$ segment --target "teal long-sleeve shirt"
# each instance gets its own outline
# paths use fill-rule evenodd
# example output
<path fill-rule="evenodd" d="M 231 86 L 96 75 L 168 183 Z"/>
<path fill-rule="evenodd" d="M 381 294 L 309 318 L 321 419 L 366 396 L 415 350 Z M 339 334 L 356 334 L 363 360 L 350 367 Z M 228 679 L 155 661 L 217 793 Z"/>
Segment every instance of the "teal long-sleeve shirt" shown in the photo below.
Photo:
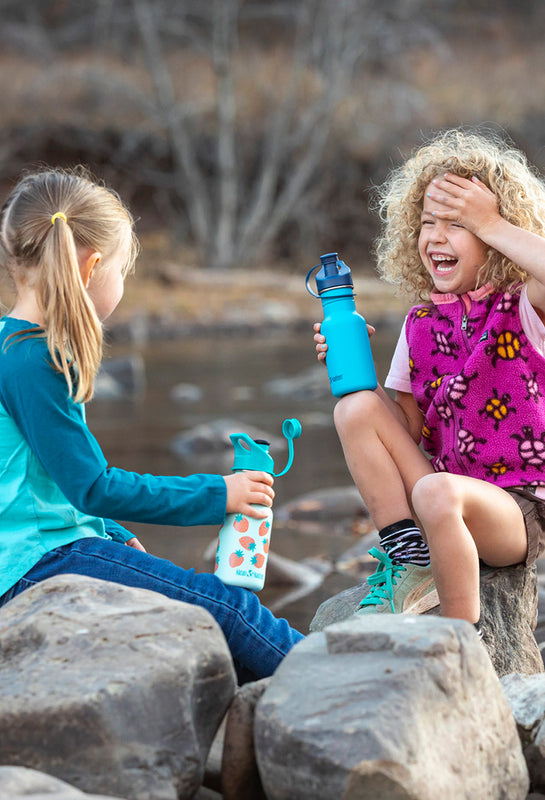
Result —
<path fill-rule="evenodd" d="M 221 475 L 196 474 L 185 477 L 142 474 L 109 467 L 98 443 L 86 426 L 84 406 L 70 399 L 64 376 L 53 369 L 44 337 L 8 337 L 23 330 L 35 334 L 41 332 L 37 325 L 5 316 L 0 321 L 0 597 L 49 550 L 87 536 L 99 536 L 125 542 L 131 535 L 112 520 L 186 526 L 202 524 L 219 524 L 223 521 L 226 505 L 226 483 Z"/>

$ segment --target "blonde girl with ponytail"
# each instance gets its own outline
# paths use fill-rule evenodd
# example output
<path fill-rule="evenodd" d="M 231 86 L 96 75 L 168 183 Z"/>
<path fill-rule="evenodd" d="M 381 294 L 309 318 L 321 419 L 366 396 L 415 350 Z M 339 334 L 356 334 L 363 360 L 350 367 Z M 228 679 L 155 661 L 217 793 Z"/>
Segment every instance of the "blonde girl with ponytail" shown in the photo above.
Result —
<path fill-rule="evenodd" d="M 7 199 L 0 214 L 0 261 L 15 285 L 15 304 L 0 321 L 0 606 L 34 584 L 57 574 L 79 574 L 156 591 L 176 599 L 206 607 L 222 627 L 239 673 L 252 680 L 270 675 L 301 634 L 263 608 L 253 593 L 225 585 L 213 574 L 198 574 L 147 553 L 137 539 L 115 520 L 184 526 L 222 523 L 227 511 L 262 516 L 255 506 L 273 504 L 272 478 L 267 473 L 199 474 L 182 477 L 145 475 L 110 467 L 85 422 L 84 403 L 90 400 L 102 355 L 102 324 L 121 301 L 125 276 L 132 271 L 138 250 L 132 216 L 115 193 L 80 170 L 47 169 L 23 176 Z"/>

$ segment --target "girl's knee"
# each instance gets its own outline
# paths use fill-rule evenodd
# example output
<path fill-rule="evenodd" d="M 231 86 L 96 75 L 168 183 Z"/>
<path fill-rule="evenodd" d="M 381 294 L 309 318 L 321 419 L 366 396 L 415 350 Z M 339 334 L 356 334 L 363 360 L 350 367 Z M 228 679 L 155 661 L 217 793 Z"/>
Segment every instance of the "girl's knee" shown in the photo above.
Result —
<path fill-rule="evenodd" d="M 376 419 L 376 415 L 383 404 L 382 401 L 374 391 L 361 391 L 348 394 L 341 398 L 337 403 L 334 410 L 334 420 L 335 426 L 339 435 L 350 431 L 355 424 L 360 429 L 365 426 L 367 422 Z"/>
<path fill-rule="evenodd" d="M 451 514 L 457 510 L 461 498 L 455 475 L 444 472 L 439 472 L 426 475 L 418 480 L 412 489 L 411 502 L 416 514 L 423 521 L 428 518 Z"/>

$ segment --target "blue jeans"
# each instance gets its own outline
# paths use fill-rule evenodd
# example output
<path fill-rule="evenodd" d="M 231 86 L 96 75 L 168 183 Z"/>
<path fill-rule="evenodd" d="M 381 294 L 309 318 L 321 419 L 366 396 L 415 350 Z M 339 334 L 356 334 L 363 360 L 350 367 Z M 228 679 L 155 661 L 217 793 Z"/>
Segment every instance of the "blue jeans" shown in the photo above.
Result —
<path fill-rule="evenodd" d="M 79 574 L 129 586 L 152 590 L 173 599 L 203 607 L 211 613 L 224 633 L 239 675 L 245 680 L 254 680 L 271 675 L 292 646 L 304 637 L 289 625 L 286 620 L 277 618 L 261 604 L 255 594 L 249 590 L 225 585 L 214 574 L 196 573 L 193 569 L 185 570 L 169 561 L 119 543 L 95 537 L 81 539 L 50 551 L 6 593 L 0 599 L 1 606 L 26 589 L 50 577 L 61 574 Z"/>

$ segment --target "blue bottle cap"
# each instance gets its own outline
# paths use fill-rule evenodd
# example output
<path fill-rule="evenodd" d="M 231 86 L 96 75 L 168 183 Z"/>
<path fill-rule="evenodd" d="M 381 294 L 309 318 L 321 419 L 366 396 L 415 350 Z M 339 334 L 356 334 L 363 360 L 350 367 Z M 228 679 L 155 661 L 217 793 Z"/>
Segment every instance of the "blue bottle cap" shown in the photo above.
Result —
<path fill-rule="evenodd" d="M 348 287 L 353 288 L 353 282 L 350 269 L 343 261 L 338 258 L 338 253 L 333 252 L 320 256 L 321 268 L 316 276 L 316 285 L 319 294 L 333 288 Z"/>

